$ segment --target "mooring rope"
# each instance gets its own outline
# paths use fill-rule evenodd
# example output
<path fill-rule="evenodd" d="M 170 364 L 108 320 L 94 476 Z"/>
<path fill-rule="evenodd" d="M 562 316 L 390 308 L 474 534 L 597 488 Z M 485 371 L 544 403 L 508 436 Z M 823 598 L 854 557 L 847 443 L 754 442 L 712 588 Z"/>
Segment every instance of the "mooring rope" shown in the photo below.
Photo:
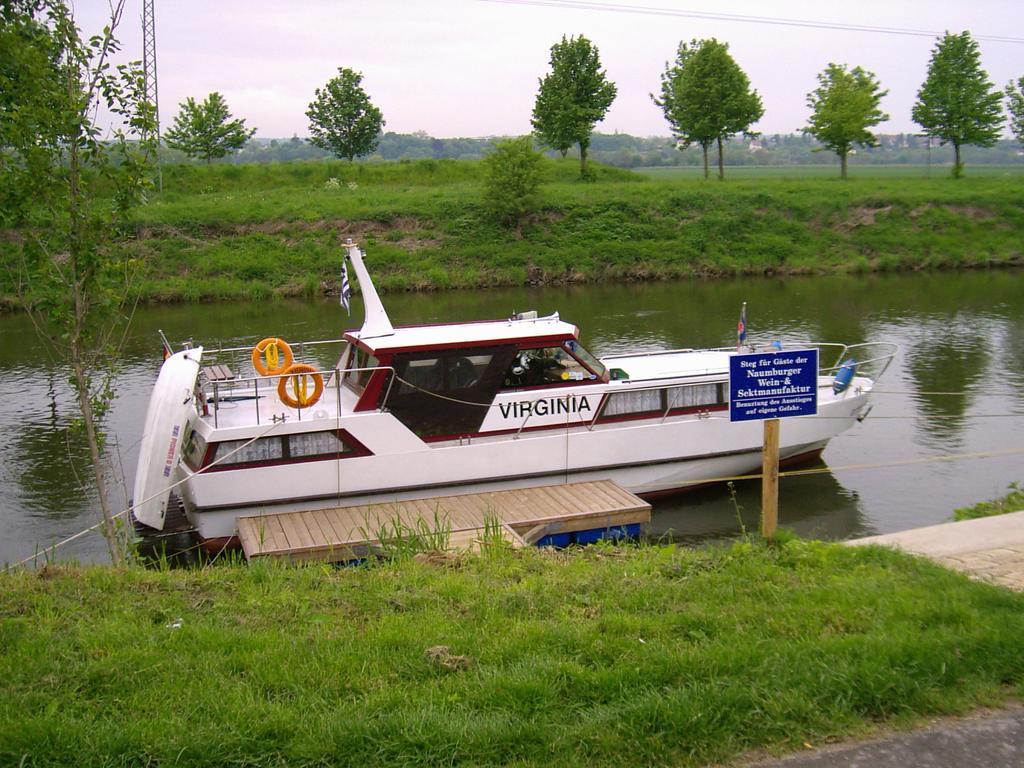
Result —
<path fill-rule="evenodd" d="M 3 567 L 5 573 L 39 559 L 103 526 L 106 521 L 101 521 L 21 560 Z M 267 435 L 284 422 L 279 422 L 271 425 L 265 430 L 214 461 L 198 470 L 193 474 L 202 474 L 231 457 L 257 440 Z M 166 491 L 173 490 L 191 478 L 186 477 L 172 484 L 163 491 L 158 492 L 112 515 L 110 520 L 116 520 L 126 515 L 137 506 L 159 496 Z"/>

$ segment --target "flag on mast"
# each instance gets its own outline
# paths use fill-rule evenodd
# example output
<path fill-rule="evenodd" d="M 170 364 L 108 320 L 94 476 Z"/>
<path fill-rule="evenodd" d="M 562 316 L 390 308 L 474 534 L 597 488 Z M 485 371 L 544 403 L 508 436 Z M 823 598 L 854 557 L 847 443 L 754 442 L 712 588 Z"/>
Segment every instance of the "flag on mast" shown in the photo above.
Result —
<path fill-rule="evenodd" d="M 340 303 L 346 310 L 349 315 L 351 315 L 350 301 L 352 293 L 348 277 L 347 266 L 347 252 L 343 257 L 341 276 L 341 286 Z"/>
<path fill-rule="evenodd" d="M 746 302 L 743 302 L 739 319 L 737 326 L 737 350 L 742 345 L 746 338 Z"/>

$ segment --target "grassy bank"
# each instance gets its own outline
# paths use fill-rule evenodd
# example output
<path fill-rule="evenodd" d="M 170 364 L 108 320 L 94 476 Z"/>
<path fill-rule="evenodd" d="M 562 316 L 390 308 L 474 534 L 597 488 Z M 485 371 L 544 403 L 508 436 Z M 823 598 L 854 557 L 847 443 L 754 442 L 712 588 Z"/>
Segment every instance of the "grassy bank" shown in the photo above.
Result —
<path fill-rule="evenodd" d="M 1024 262 L 1024 186 L 1019 173 L 972 175 L 958 181 L 947 178 L 916 178 L 889 172 L 842 181 L 792 169 L 789 176 L 758 175 L 718 182 L 686 177 L 665 178 L 599 167 L 595 183 L 579 182 L 575 163 L 547 161 L 538 210 L 519 235 L 492 222 L 481 206 L 481 165 L 476 161 L 423 161 L 384 164 L 306 163 L 236 166 L 178 166 L 164 169 L 165 190 L 137 212 L 137 226 L 124 246 L 137 267 L 135 289 L 145 301 L 160 301 L 314 295 L 339 291 L 339 239 L 350 235 L 366 245 L 378 286 L 391 292 L 537 283 L 670 279 L 701 276 L 986 267 Z M 0 249 L 15 248 L 10 239 L 0 238 Z"/>
<path fill-rule="evenodd" d="M 967 507 L 955 509 L 953 517 L 954 521 L 958 521 L 1018 512 L 1024 510 L 1024 487 L 1019 483 L 1015 482 L 1010 484 L 1008 492 L 1005 496 L 996 499 L 984 501 Z"/>
<path fill-rule="evenodd" d="M 62 567 L 0 577 L 0 763 L 15 765 L 440 765 L 697 765 L 732 757 L 752 748 L 791 749 L 865 731 L 882 722 L 909 723 L 920 716 L 961 711 L 1020 693 L 1024 672 L 1024 596 L 970 581 L 924 561 L 878 549 L 789 541 L 696 551 L 662 547 L 492 554 L 441 565 L 410 561 L 362 568 L 285 568 L 264 564 L 173 572 Z"/>

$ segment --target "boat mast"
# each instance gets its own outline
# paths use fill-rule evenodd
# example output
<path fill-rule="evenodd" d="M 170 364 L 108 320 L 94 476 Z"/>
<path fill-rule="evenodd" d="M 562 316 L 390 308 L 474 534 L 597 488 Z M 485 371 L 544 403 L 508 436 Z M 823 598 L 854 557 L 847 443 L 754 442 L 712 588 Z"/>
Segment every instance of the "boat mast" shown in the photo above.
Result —
<path fill-rule="evenodd" d="M 344 244 L 360 285 L 364 306 L 364 322 L 359 334 L 361 339 L 393 335 L 394 329 L 375 288 L 363 261 L 363 255 L 358 246 L 349 237 Z"/>

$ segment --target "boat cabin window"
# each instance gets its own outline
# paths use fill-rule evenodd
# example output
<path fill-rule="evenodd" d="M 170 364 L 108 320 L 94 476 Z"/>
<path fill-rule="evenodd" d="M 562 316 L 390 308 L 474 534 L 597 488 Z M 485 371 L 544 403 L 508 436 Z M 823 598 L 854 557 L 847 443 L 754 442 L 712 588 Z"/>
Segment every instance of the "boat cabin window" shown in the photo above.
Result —
<path fill-rule="evenodd" d="M 343 379 L 343 383 L 358 394 L 363 392 L 373 372 L 372 369 L 378 366 L 378 359 L 356 345 L 352 345 Z"/>
<path fill-rule="evenodd" d="M 609 396 L 601 413 L 602 418 L 644 413 L 661 413 L 682 409 L 697 409 L 705 407 L 718 406 L 725 404 L 724 385 L 716 383 L 709 383 L 665 388 L 618 392 Z"/>
<path fill-rule="evenodd" d="M 354 449 L 337 431 L 323 431 L 319 432 L 294 434 L 261 438 L 252 441 L 244 440 L 216 442 L 212 455 L 208 457 L 209 464 L 213 464 L 212 471 L 221 468 L 237 468 L 241 465 L 247 466 L 307 460 L 319 458 L 332 458 L 348 453 L 353 453 Z"/>
<path fill-rule="evenodd" d="M 471 388 L 475 386 L 491 364 L 493 353 L 489 352 L 485 354 L 454 354 L 418 359 L 408 359 L 395 386 L 397 394 L 407 394 L 416 390 L 435 392 Z"/>
<path fill-rule="evenodd" d="M 503 386 L 513 388 L 535 386 L 556 383 L 593 381 L 603 377 L 604 367 L 596 360 L 597 369 L 593 371 L 578 360 L 570 350 L 582 350 L 581 345 L 574 341 L 568 341 L 561 345 L 521 350 L 514 357 L 504 376 Z"/>
<path fill-rule="evenodd" d="M 422 437 L 444 437 L 471 434 L 478 431 L 503 380 L 503 375 L 516 351 L 514 346 L 450 349 L 413 352 L 396 354 L 392 362 L 396 378 L 384 406 L 412 431 Z"/>

